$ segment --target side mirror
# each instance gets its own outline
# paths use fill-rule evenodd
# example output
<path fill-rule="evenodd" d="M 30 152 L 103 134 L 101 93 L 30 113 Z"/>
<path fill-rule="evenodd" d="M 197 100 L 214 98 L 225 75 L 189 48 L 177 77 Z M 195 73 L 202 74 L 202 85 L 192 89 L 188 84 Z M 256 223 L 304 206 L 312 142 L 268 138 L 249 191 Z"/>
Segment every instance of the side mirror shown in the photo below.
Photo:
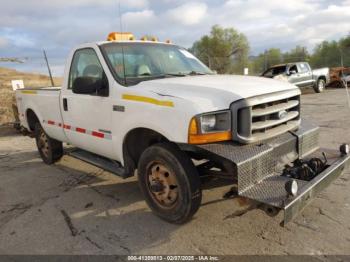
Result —
<path fill-rule="evenodd" d="M 103 71 L 102 78 L 103 79 L 96 81 L 98 82 L 98 86 L 96 87 L 96 91 L 97 95 L 101 96 L 108 97 L 109 93 L 109 88 L 108 79 L 105 73 Z"/>
<path fill-rule="evenodd" d="M 96 93 L 97 89 L 97 82 L 95 78 L 91 77 L 79 77 L 74 80 L 72 88 L 73 93 L 78 94 L 91 94 Z"/>
<path fill-rule="evenodd" d="M 292 75 L 298 73 L 294 70 L 290 70 L 292 71 L 289 71 L 289 75 Z"/>
<path fill-rule="evenodd" d="M 74 80 L 72 88 L 73 93 L 78 94 L 89 94 L 101 96 L 108 96 L 109 94 L 109 88 L 107 76 L 103 73 L 102 78 L 103 79 L 92 77 L 79 77 Z"/>

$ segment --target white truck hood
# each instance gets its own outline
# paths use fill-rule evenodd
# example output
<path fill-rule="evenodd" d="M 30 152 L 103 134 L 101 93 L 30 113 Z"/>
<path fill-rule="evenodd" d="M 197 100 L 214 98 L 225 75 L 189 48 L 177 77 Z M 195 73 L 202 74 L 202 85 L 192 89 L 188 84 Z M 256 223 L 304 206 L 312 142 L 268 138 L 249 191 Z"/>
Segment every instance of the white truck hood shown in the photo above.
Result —
<path fill-rule="evenodd" d="M 228 108 L 231 103 L 241 99 L 282 91 L 293 90 L 298 94 L 300 91 L 296 86 L 286 82 L 260 77 L 229 75 L 205 75 L 201 76 L 175 77 L 170 78 L 160 79 L 141 82 L 137 87 L 144 89 L 162 96 L 168 96 L 188 100 L 207 111 L 212 110 L 219 110 Z"/>

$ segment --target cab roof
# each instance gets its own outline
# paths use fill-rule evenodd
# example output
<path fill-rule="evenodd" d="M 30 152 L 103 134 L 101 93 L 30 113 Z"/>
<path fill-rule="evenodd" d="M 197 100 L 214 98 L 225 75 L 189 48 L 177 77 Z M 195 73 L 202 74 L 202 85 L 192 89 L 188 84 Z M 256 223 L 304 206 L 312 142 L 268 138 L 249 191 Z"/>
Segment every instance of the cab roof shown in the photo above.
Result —
<path fill-rule="evenodd" d="M 278 67 L 287 66 L 293 64 L 307 63 L 303 61 L 298 61 L 300 62 L 295 62 L 285 63 L 274 65 L 269 68 L 273 68 Z"/>
<path fill-rule="evenodd" d="M 144 36 L 139 39 L 141 40 L 136 40 L 135 36 L 130 32 L 110 32 L 107 37 L 107 41 L 98 42 L 97 45 L 101 45 L 112 42 L 125 43 L 154 43 L 167 44 L 171 44 L 171 41 L 169 40 L 164 41 L 166 42 L 159 42 L 157 37 L 153 36 Z"/>
<path fill-rule="evenodd" d="M 101 45 L 112 43 L 135 43 L 152 44 L 158 44 L 173 45 L 173 46 L 176 44 L 163 42 L 157 41 L 153 41 L 137 40 L 122 40 L 118 41 L 100 41 L 95 43 L 100 46 Z"/>

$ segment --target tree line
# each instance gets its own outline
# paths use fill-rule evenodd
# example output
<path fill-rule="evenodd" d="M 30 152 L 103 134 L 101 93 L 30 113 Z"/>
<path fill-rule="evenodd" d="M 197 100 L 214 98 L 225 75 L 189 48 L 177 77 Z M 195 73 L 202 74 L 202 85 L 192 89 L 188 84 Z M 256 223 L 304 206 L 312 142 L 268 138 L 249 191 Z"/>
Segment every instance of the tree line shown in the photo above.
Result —
<path fill-rule="evenodd" d="M 270 48 L 261 53 L 256 56 L 249 56 L 250 48 L 249 43 L 246 36 L 233 28 L 224 28 L 218 25 L 214 25 L 211 29 L 210 34 L 204 36 L 193 44 L 190 51 L 200 59 L 204 63 L 212 69 L 220 73 L 239 74 L 243 74 L 244 68 L 249 68 L 249 73 L 255 75 L 260 74 L 269 67 L 277 64 L 304 61 L 309 62 L 312 68 L 329 67 L 350 66 L 350 33 L 337 41 L 324 41 L 318 44 L 310 54 L 305 46 L 298 46 L 286 52 L 281 51 L 279 48 Z"/>

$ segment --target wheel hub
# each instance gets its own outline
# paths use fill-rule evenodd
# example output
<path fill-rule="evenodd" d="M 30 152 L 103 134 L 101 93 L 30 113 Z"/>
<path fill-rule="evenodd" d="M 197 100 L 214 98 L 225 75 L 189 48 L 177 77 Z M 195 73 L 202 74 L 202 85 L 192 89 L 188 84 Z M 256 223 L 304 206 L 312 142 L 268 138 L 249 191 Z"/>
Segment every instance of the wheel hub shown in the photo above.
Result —
<path fill-rule="evenodd" d="M 148 172 L 149 188 L 151 194 L 158 204 L 164 208 L 171 207 L 175 204 L 178 198 L 178 184 L 174 172 L 170 171 L 165 165 L 158 163 L 153 163 L 150 167 Z"/>
<path fill-rule="evenodd" d="M 150 187 L 150 188 L 153 193 L 157 193 L 162 192 L 165 188 L 163 184 L 158 181 L 152 181 Z"/>
<path fill-rule="evenodd" d="M 38 140 L 38 146 L 42 153 L 46 156 L 48 156 L 49 150 L 48 138 L 47 137 L 45 133 L 43 132 L 41 132 Z"/>
<path fill-rule="evenodd" d="M 324 89 L 324 85 L 323 81 L 320 81 L 318 85 L 319 89 L 322 90 Z"/>

